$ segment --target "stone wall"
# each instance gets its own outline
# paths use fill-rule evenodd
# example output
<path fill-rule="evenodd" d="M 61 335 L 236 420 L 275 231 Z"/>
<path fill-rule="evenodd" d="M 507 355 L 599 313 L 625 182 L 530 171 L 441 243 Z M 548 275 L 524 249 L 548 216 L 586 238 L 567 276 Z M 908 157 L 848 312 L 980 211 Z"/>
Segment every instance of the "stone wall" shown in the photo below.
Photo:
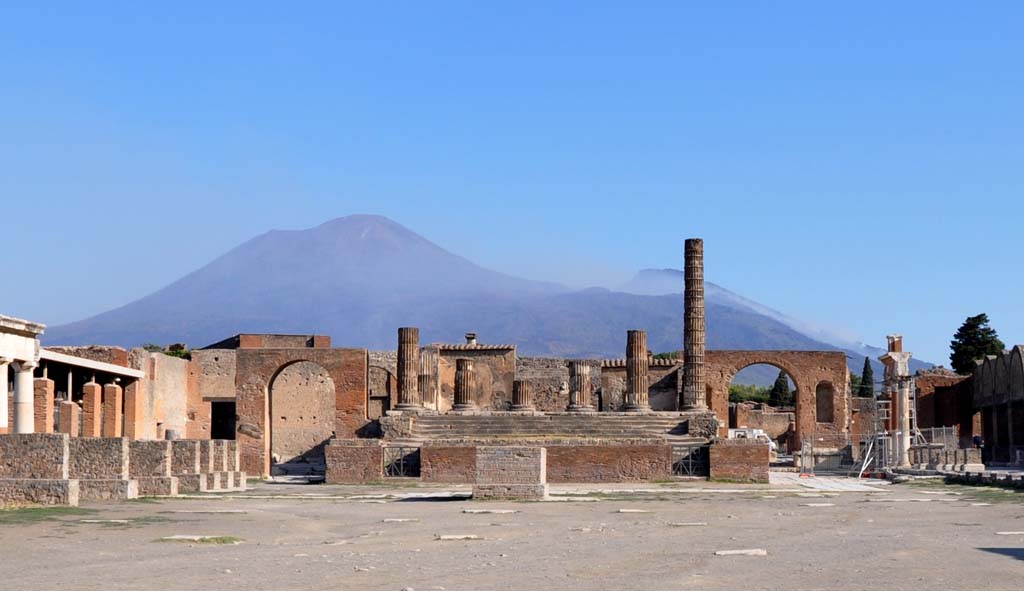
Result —
<path fill-rule="evenodd" d="M 326 483 L 333 484 L 360 483 L 379 481 L 383 475 L 383 447 L 376 441 L 346 440 L 334 440 L 325 448 L 326 466 Z"/>
<path fill-rule="evenodd" d="M 648 371 L 649 379 L 649 403 L 653 411 L 674 411 L 679 409 L 678 378 L 682 364 L 674 361 L 655 359 L 650 359 Z M 623 411 L 626 376 L 625 360 L 604 360 L 601 371 L 602 405 L 601 410 Z"/>
<path fill-rule="evenodd" d="M 11 506 L 32 505 L 58 505 L 77 506 L 79 502 L 79 480 L 57 479 L 40 480 L 30 479 L 0 479 L 0 508 Z"/>
<path fill-rule="evenodd" d="M 450 410 L 454 402 L 455 365 L 457 359 L 472 359 L 476 383 L 475 402 L 478 409 L 507 410 L 511 402 L 512 384 L 516 375 L 516 355 L 515 348 L 478 346 L 441 346 L 439 354 L 440 411 Z"/>
<path fill-rule="evenodd" d="M 124 348 L 112 346 L 92 345 L 87 346 L 47 346 L 45 349 L 58 353 L 123 367 L 130 367 L 129 360 L 129 352 Z"/>
<path fill-rule="evenodd" d="M 69 438 L 63 434 L 12 434 L 0 436 L 0 479 L 69 479 Z"/>
<path fill-rule="evenodd" d="M 420 458 L 421 482 L 426 483 L 457 484 L 472 484 L 476 477 L 476 454 L 474 446 L 423 446 L 420 450 Z"/>
<path fill-rule="evenodd" d="M 201 442 L 192 440 L 177 440 L 171 442 L 171 471 L 173 475 L 196 474 L 200 473 L 200 448 Z M 232 470 L 238 470 L 237 466 Z"/>
<path fill-rule="evenodd" d="M 269 411 L 272 431 L 271 452 L 274 463 L 282 463 L 307 458 L 316 461 L 322 457 L 324 444 L 334 434 L 335 386 L 327 370 L 315 363 L 302 361 L 287 366 L 274 378 L 269 390 Z"/>
<path fill-rule="evenodd" d="M 776 441 L 787 440 L 792 427 L 795 427 L 795 412 L 778 412 L 767 406 L 755 403 L 736 403 L 730 405 L 730 409 L 735 419 L 735 428 L 763 429 L 768 437 Z"/>
<path fill-rule="evenodd" d="M 369 351 L 368 355 L 369 359 L 369 400 L 368 417 L 377 418 L 384 415 L 386 411 L 394 408 L 398 401 L 397 377 L 397 351 Z"/>
<path fill-rule="evenodd" d="M 156 352 L 149 352 L 142 349 L 133 349 L 129 354 L 130 367 L 146 372 L 144 387 L 145 396 L 141 406 L 141 420 L 139 424 L 139 437 L 146 439 L 164 439 L 166 430 L 173 429 L 184 435 L 188 419 L 187 402 L 190 386 L 190 361 Z"/>
<path fill-rule="evenodd" d="M 184 436 L 190 439 L 200 439 L 209 438 L 211 433 L 211 400 L 235 400 L 236 351 L 231 349 L 203 349 L 192 351 L 192 365 L 190 374 L 194 374 L 194 388 L 189 388 L 186 403 L 186 410 L 188 422 Z"/>
<path fill-rule="evenodd" d="M 618 444 L 576 445 L 570 444 L 547 446 L 547 469 L 548 483 L 644 482 L 669 479 L 672 474 L 672 462 L 671 447 L 666 444 Z"/>
<path fill-rule="evenodd" d="M 124 480 L 129 478 L 129 463 L 130 459 L 129 442 L 128 438 L 73 438 L 69 439 L 70 456 L 69 473 L 71 478 L 81 479 L 114 480 Z"/>
<path fill-rule="evenodd" d="M 473 493 L 473 499 L 541 499 L 547 496 L 546 473 L 546 449 L 541 447 L 501 446 L 478 446 L 476 450 L 476 472 Z"/>
<path fill-rule="evenodd" d="M 717 441 L 710 446 L 709 458 L 710 462 L 710 479 L 715 480 L 743 482 L 768 483 L 769 478 L 770 456 L 769 445 L 749 439 L 739 439 L 727 440 L 723 439 Z"/>
<path fill-rule="evenodd" d="M 132 478 L 147 478 L 168 477 L 172 475 L 172 465 L 171 460 L 172 454 L 170 441 L 130 441 L 130 454 L 129 473 Z"/>
<path fill-rule="evenodd" d="M 527 381 L 531 386 L 533 402 L 537 410 L 543 412 L 564 412 L 569 404 L 568 391 L 559 391 L 563 383 L 568 385 L 569 377 L 568 360 L 563 358 L 531 357 L 517 358 L 515 379 Z M 601 362 L 597 360 L 588 360 L 591 370 L 592 387 L 596 390 L 592 395 L 593 406 L 602 410 L 612 410 L 601 397 L 602 379 Z M 621 399 L 621 390 L 618 395 Z"/>

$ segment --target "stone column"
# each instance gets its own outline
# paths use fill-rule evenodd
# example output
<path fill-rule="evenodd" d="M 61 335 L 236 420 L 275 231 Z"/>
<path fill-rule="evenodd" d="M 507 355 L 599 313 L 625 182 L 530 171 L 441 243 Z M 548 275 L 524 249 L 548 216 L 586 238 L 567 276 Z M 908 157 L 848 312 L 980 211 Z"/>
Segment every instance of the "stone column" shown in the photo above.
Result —
<path fill-rule="evenodd" d="M 515 380 L 513 383 L 513 390 L 511 411 L 534 411 L 532 399 L 532 387 L 529 382 L 522 380 Z"/>
<path fill-rule="evenodd" d="M 419 356 L 419 329 L 412 327 L 403 327 L 398 329 L 398 356 L 397 365 L 399 398 L 396 410 L 414 410 L 422 407 L 418 386 L 418 376 L 420 367 Z"/>
<path fill-rule="evenodd" d="M 684 380 L 682 396 L 682 409 L 687 410 L 706 408 L 705 395 L 705 369 L 704 365 L 706 328 L 705 319 L 703 251 L 703 239 L 687 239 L 685 243 L 685 295 L 684 338 Z"/>
<path fill-rule="evenodd" d="M 456 367 L 454 393 L 454 403 L 453 410 L 460 411 L 472 410 L 476 407 L 474 398 L 476 389 L 475 378 L 473 367 L 473 361 L 468 359 L 456 359 Z"/>
<path fill-rule="evenodd" d="M 102 387 L 93 380 L 83 385 L 82 389 L 83 395 L 83 418 L 82 437 L 100 437 L 102 434 L 102 430 L 101 415 L 102 417 L 101 405 Z"/>
<path fill-rule="evenodd" d="M 35 428 L 34 419 L 34 370 L 37 364 L 29 362 L 19 362 L 19 368 L 15 377 L 14 406 L 14 433 L 33 433 Z"/>
<path fill-rule="evenodd" d="M 625 410 L 630 411 L 640 411 L 649 410 L 649 364 L 646 332 L 642 330 L 628 330 L 627 335 L 626 364 L 626 393 Z"/>
<path fill-rule="evenodd" d="M 8 375 L 10 359 L 0 357 L 0 434 L 5 434 L 9 432 L 10 425 L 8 419 L 8 404 L 9 388 Z"/>
<path fill-rule="evenodd" d="M 569 362 L 570 386 L 570 393 L 569 404 L 567 410 L 570 412 L 594 412 L 591 401 L 592 394 L 591 387 L 591 367 L 586 362 L 579 360 L 573 360 Z"/>
<path fill-rule="evenodd" d="M 103 410 L 102 433 L 103 437 L 121 437 L 123 433 L 122 416 L 123 392 L 121 386 L 114 383 L 110 383 L 103 386 Z"/>
<path fill-rule="evenodd" d="M 60 409 L 58 431 L 72 437 L 79 437 L 80 415 L 80 410 L 77 403 L 66 401 L 62 401 L 58 404 Z"/>
<path fill-rule="evenodd" d="M 55 385 L 53 380 L 46 378 L 34 379 L 34 429 L 36 433 L 52 433 L 54 422 L 54 391 Z"/>
<path fill-rule="evenodd" d="M 432 406 L 435 410 L 439 410 L 437 402 L 436 392 L 437 386 L 438 353 L 436 348 L 428 347 L 420 351 L 418 383 L 418 390 L 421 402 L 425 406 Z"/>

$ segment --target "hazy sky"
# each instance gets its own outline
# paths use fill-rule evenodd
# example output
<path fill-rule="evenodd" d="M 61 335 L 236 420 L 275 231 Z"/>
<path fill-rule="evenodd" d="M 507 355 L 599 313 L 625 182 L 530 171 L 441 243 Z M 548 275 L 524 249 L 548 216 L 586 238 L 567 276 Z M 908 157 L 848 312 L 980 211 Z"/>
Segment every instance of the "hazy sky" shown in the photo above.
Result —
<path fill-rule="evenodd" d="M 950 335 L 967 315 L 986 311 L 1007 343 L 1024 342 L 1022 248 L 1024 144 L 1024 3 L 857 2 L 842 10 L 831 3 L 453 3 L 176 3 L 162 11 L 147 3 L 77 3 L 34 8 L 23 2 L 6 5 L 0 26 L 0 178 L 5 266 L 0 292 L 0 311 L 56 325 L 121 305 L 160 287 L 255 234 L 274 228 L 304 228 L 350 213 L 385 214 L 454 252 L 499 271 L 579 285 L 617 285 L 641 267 L 681 267 L 684 237 L 704 236 L 708 279 L 796 317 L 848 330 L 875 345 L 896 330 L 919 358 L 946 362 Z"/>

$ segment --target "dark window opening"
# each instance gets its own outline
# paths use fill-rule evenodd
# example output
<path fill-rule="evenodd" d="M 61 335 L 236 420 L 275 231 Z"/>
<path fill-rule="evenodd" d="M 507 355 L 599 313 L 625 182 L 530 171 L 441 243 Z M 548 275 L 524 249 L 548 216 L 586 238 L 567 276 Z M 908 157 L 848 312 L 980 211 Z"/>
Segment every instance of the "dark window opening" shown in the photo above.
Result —
<path fill-rule="evenodd" d="M 236 404 L 232 401 L 211 402 L 211 439 L 235 440 L 236 418 Z"/>

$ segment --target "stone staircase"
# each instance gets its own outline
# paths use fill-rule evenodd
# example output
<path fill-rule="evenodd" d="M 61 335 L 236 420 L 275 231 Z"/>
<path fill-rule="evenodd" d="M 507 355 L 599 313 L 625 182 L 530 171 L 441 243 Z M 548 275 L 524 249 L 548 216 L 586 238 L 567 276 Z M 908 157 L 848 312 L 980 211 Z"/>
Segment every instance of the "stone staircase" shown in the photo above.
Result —
<path fill-rule="evenodd" d="M 451 414 L 423 415 L 415 417 L 410 435 L 402 438 L 402 442 L 411 444 L 428 440 L 459 439 L 479 440 L 546 439 L 664 439 L 672 443 L 687 443 L 702 442 L 705 438 L 690 436 L 687 431 L 687 416 L 675 413 L 643 414 L 613 413 L 571 414 L 567 413 L 535 414 L 496 413 L 492 414 Z"/>

